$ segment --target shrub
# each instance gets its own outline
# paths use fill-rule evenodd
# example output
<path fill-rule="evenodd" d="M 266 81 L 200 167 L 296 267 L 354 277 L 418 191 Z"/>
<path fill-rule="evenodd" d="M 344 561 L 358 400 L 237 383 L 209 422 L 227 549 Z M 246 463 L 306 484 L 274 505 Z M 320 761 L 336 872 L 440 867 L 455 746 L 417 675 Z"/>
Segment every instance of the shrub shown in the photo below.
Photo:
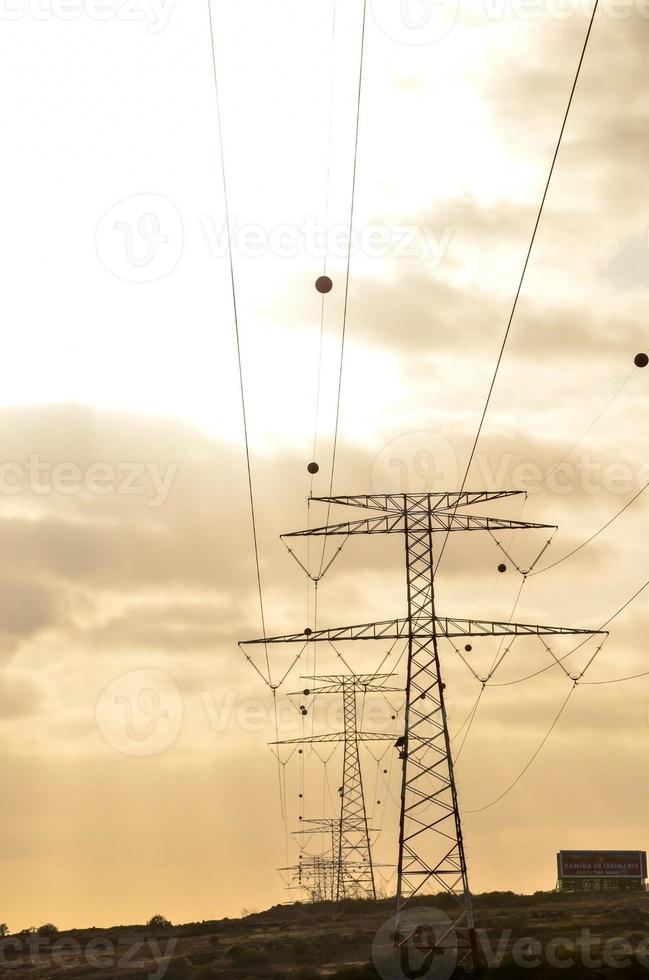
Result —
<path fill-rule="evenodd" d="M 172 928 L 172 924 L 167 918 L 160 914 L 155 914 L 147 923 L 147 928 L 164 929 Z"/>

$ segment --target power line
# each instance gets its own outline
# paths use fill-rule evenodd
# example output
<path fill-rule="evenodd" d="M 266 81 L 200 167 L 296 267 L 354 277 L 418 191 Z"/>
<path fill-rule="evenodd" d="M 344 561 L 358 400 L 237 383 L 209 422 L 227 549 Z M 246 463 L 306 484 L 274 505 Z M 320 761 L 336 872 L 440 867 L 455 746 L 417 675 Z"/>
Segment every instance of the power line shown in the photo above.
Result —
<path fill-rule="evenodd" d="M 503 653 L 503 648 L 507 638 L 503 637 L 500 643 L 490 670 L 485 678 L 480 678 L 465 660 L 464 661 L 482 686 L 480 693 L 473 709 L 462 727 L 468 723 L 467 729 L 455 759 L 456 764 L 464 748 L 468 737 L 476 719 L 482 698 L 487 686 L 495 686 L 487 684 L 494 675 L 509 653 L 515 640 L 510 642 Z M 521 574 L 521 582 L 510 614 L 509 621 L 511 623 L 521 598 L 522 593 L 527 580 L 528 572 L 522 572 L 516 563 L 507 555 Z M 544 546 L 530 568 L 533 568 L 550 543 L 551 539 Z M 499 547 L 507 554 L 505 550 L 490 531 L 490 535 Z"/>
<path fill-rule="evenodd" d="M 625 677 L 599 681 L 583 682 L 584 686 L 596 686 L 620 683 L 643 678 L 649 676 L 649 672 L 644 672 L 642 673 Z"/>
<path fill-rule="evenodd" d="M 228 186 L 225 157 L 221 107 L 214 27 L 211 0 L 207 1 L 217 114 L 219 143 L 227 238 L 227 245 L 233 309 L 242 415 L 251 519 L 261 622 L 264 639 L 267 635 L 266 629 L 258 542 L 256 512 L 254 498 L 244 379 L 236 284 L 233 255 Z M 272 686 L 272 680 L 268 650 L 265 644 L 265 654 L 269 685 Z"/>
<path fill-rule="evenodd" d="M 517 309 L 523 286 L 543 214 L 555 168 L 574 98 L 599 5 L 599 0 L 595 0 L 588 28 L 570 93 L 567 107 L 563 119 L 537 216 L 510 314 L 492 378 L 487 395 L 460 489 L 464 491 L 490 404 L 494 389 Z M 443 542 L 435 569 L 439 568 L 448 540 L 448 533 Z"/>
<path fill-rule="evenodd" d="M 613 679 L 606 681 L 583 682 L 582 679 L 586 672 L 591 667 L 602 648 L 603 644 L 601 644 L 578 678 L 572 678 L 573 686 L 546 734 L 544 736 L 540 744 L 526 765 L 516 778 L 500 796 L 483 807 L 466 812 L 473 814 L 484 812 L 503 800 L 515 787 L 530 769 L 554 731 L 567 707 L 569 701 L 578 685 L 595 686 L 613 683 L 619 683 L 649 676 L 649 671 L 633 676 Z M 602 625 L 601 630 L 603 630 L 622 614 L 649 586 L 649 579 L 639 590 L 631 597 Z M 555 662 L 550 667 L 559 664 L 579 648 L 577 647 L 563 658 L 555 658 Z M 507 686 L 505 685 L 490 685 L 494 686 Z"/>
<path fill-rule="evenodd" d="M 328 114 L 325 187 L 323 219 L 328 226 L 330 207 L 332 158 L 333 117 L 334 95 L 336 31 L 336 15 L 337 11 L 336 0 L 332 0 L 329 84 L 329 100 Z M 312 454 L 312 461 L 317 460 L 317 448 L 321 398 L 323 353 L 325 326 L 326 293 L 324 290 L 321 295 L 315 408 L 314 417 L 314 430 Z M 323 574 L 324 548 L 321 561 L 319 577 L 314 577 L 311 573 L 311 553 L 309 540 L 307 548 L 307 613 L 306 618 L 309 623 L 311 582 L 313 582 L 313 625 L 317 630 L 318 616 L 318 591 L 319 581 Z M 317 674 L 317 644 L 314 648 L 313 673 Z M 326 278 L 328 257 L 326 251 L 323 260 L 323 278 Z M 309 495 L 312 496 L 315 474 L 311 471 Z M 310 525 L 310 507 L 307 502 L 307 518 Z M 312 736 L 315 722 L 314 712 L 312 718 Z M 308 669 L 308 646 L 307 648 L 307 671 Z"/>
<path fill-rule="evenodd" d="M 507 682 L 499 683 L 491 683 L 487 685 L 490 687 L 503 687 L 512 686 L 532 679 L 548 671 L 558 664 L 562 663 L 585 645 L 593 636 L 589 636 L 561 658 L 557 658 L 554 662 L 543 668 L 522 678 Z M 631 597 L 610 617 L 601 625 L 600 630 L 604 630 L 608 626 L 622 614 L 649 586 L 649 580 L 647 580 L 635 594 Z M 590 667 L 595 658 L 601 650 L 604 644 L 602 643 L 598 648 L 594 656 L 589 663 L 586 669 Z M 584 677 L 585 669 L 580 676 Z M 596 683 L 594 682 L 582 682 L 585 683 Z M 619 680 L 626 680 L 625 677 Z"/>
<path fill-rule="evenodd" d="M 585 645 L 592 639 L 593 633 L 582 641 L 575 647 L 562 657 L 558 658 L 554 658 L 552 663 L 522 678 L 519 678 L 512 681 L 495 683 L 490 683 L 486 686 L 493 687 L 507 687 L 516 685 L 525 682 L 543 674 L 557 665 L 561 664 Z"/>
<path fill-rule="evenodd" d="M 462 491 L 465 486 L 481 434 L 513 322 L 537 235 L 562 142 L 587 49 L 599 5 L 599 0 L 595 0 L 591 17 L 570 94 L 550 168 L 526 257 L 498 358 L 472 449 L 468 461 L 462 486 Z"/>
<path fill-rule="evenodd" d="M 336 31 L 336 0 L 332 0 L 331 58 L 329 88 L 329 101 L 327 151 L 326 157 L 327 161 L 326 169 L 324 215 L 327 226 L 329 222 L 330 206 L 333 122 L 334 78 L 335 43 Z M 321 392 L 325 313 L 326 298 L 327 294 L 323 292 L 321 296 L 320 323 L 317 383 L 316 392 L 314 433 L 312 459 L 317 460 L 317 448 Z M 327 254 L 325 253 L 323 261 L 323 277 L 327 272 Z M 313 487 L 314 474 L 311 479 L 311 487 Z"/>
<path fill-rule="evenodd" d="M 333 493 L 338 437 L 338 433 L 340 414 L 345 345 L 348 313 L 352 250 L 352 236 L 356 198 L 358 155 L 362 98 L 364 73 L 365 48 L 367 13 L 367 0 L 363 0 L 363 12 L 361 30 L 361 36 L 355 132 L 349 227 L 350 231 L 346 270 L 340 358 L 332 456 L 331 475 L 329 491 L 329 496 Z"/>
<path fill-rule="evenodd" d="M 603 626 L 607 626 L 612 622 L 636 600 L 649 586 L 649 580 L 647 580 L 635 594 L 621 606 L 618 610 Z M 594 685 L 601 685 L 611 683 L 618 683 L 638 679 L 645 676 L 649 676 L 647 672 L 630 677 L 617 678 L 606 681 L 583 682 L 589 686 Z"/>
<path fill-rule="evenodd" d="M 330 498 L 333 493 L 337 452 L 344 365 L 345 346 L 347 327 L 351 270 L 353 227 L 355 210 L 358 164 L 358 156 L 365 59 L 365 49 L 367 14 L 367 0 L 363 0 L 363 9 L 361 29 L 358 83 L 356 106 L 356 117 L 354 143 L 349 225 L 349 239 L 347 255 L 340 353 L 337 388 L 335 421 L 334 426 L 329 494 Z M 323 544 L 320 573 L 324 565 L 327 542 L 326 535 Z M 331 503 L 328 502 L 326 524 L 330 523 Z"/>
<path fill-rule="evenodd" d="M 491 808 L 503 800 L 515 787 L 521 780 L 529 770 L 537 758 L 548 741 L 559 722 L 576 688 L 576 684 L 574 684 L 548 730 L 544 736 L 540 744 L 526 765 L 517 776 L 514 780 L 500 796 L 480 808 L 467 810 L 466 812 L 472 814 L 482 813 Z"/>
<path fill-rule="evenodd" d="M 533 576 L 540 574 L 554 568 L 575 555 L 597 538 L 606 530 L 646 491 L 649 486 L 648 481 L 619 511 L 596 532 L 580 545 L 571 552 L 549 565 L 545 566 L 537 571 L 529 574 Z"/>
<path fill-rule="evenodd" d="M 574 452 L 592 430 L 600 419 L 605 415 L 608 410 L 628 384 L 637 371 L 634 369 L 608 400 L 604 406 L 591 422 L 571 448 L 557 463 L 553 465 L 543 480 L 541 486 L 547 483 L 550 478 Z"/>

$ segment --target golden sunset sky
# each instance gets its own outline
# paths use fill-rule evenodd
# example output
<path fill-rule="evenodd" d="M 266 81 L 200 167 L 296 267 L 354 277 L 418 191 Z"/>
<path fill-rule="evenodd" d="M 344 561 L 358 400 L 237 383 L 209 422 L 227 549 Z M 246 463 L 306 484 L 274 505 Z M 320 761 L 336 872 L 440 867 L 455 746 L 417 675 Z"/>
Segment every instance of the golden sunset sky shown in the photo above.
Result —
<path fill-rule="evenodd" d="M 272 695 L 236 645 L 261 633 L 247 483 L 207 5 L 159 1 L 18 0 L 1 4 L 3 341 L 0 394 L 0 748 L 2 816 L 0 920 L 17 929 L 52 921 L 62 927 L 142 922 L 158 911 L 177 922 L 215 918 L 288 900 L 277 868 L 296 861 L 298 817 L 333 816 L 341 756 L 297 758 L 284 750 L 287 813 L 280 812 Z M 395 0 L 368 2 L 354 229 L 335 489 L 340 494 L 457 489 L 482 411 L 587 28 L 590 5 L 557 0 L 444 0 L 433 8 L 413 0 L 405 20 Z M 335 289 L 326 299 L 314 495 L 329 490 L 343 306 L 362 4 L 337 0 L 333 33 L 333 0 L 212 0 L 266 626 L 270 636 L 314 625 L 313 593 L 278 535 L 326 519 L 326 508 L 306 505 L 314 440 L 321 300 L 313 285 L 325 258 Z M 649 373 L 633 367 L 634 355 L 648 348 L 649 228 L 649 5 L 607 0 L 596 20 L 528 274 L 467 488 L 523 487 L 530 494 L 477 511 L 561 526 L 538 568 L 571 552 L 621 509 L 649 478 L 646 443 Z M 551 889 L 559 848 L 646 848 L 649 680 L 577 688 L 555 732 L 528 774 L 499 805 L 474 814 L 506 789 L 538 746 L 572 685 L 558 666 L 531 681 L 486 690 L 457 766 L 472 889 Z M 645 527 L 648 503 L 642 496 L 605 534 L 555 569 L 528 579 L 515 612 L 519 622 L 599 628 L 649 577 Z M 511 555 L 505 576 L 495 570 L 504 557 L 488 535 L 453 535 L 437 583 L 440 614 L 508 620 L 525 570 L 548 539 L 544 531 L 499 538 Z M 318 624 L 338 626 L 405 614 L 402 541 L 356 538 L 347 545 L 319 587 Z M 620 616 L 585 680 L 602 680 L 647 671 L 648 592 Z M 398 774 L 390 742 L 363 761 L 379 862 L 396 862 Z M 299 737 L 301 673 L 340 673 L 335 652 L 305 653 L 278 693 L 281 738 Z M 458 733 L 481 688 L 448 644 L 442 648 L 452 731 Z M 516 680 L 552 662 L 538 640 L 516 643 L 493 682 Z M 398 732 L 401 698 L 367 700 L 367 729 Z M 376 670 L 387 646 L 358 644 L 344 653 L 359 671 Z M 319 702 L 306 721 L 310 731 L 334 730 L 341 721 Z M 489 667 L 499 645 L 473 643 L 476 672 Z M 280 679 L 296 650 L 272 649 L 273 678 Z M 597 649 L 592 642 L 567 661 L 576 672 Z"/>

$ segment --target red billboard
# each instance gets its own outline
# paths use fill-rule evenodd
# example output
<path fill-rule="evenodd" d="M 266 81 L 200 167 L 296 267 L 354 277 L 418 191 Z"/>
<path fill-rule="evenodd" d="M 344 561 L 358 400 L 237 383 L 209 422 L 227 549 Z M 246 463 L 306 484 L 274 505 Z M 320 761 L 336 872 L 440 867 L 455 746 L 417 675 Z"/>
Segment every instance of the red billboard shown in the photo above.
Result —
<path fill-rule="evenodd" d="M 640 851 L 562 851 L 557 855 L 558 863 L 558 876 L 560 880 L 579 878 L 647 878 L 647 861 L 646 852 Z"/>

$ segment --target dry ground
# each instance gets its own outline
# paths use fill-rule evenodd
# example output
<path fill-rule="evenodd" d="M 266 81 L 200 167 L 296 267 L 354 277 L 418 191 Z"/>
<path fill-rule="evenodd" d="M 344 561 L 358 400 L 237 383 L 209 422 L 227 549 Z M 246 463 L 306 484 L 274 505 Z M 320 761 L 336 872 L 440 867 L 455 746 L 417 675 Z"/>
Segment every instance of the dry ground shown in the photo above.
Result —
<path fill-rule="evenodd" d="M 0 976 L 28 980 L 49 980 L 54 977 L 104 977 L 108 980 L 210 980 L 314 980 L 323 976 L 346 980 L 376 980 L 378 975 L 370 964 L 373 938 L 393 910 L 393 902 L 348 902 L 340 904 L 301 904 L 281 906 L 240 919 L 198 923 L 157 930 L 134 926 L 72 931 L 39 943 L 25 936 L 13 937 L 2 950 Z M 476 911 L 483 942 L 491 962 L 487 977 L 574 978 L 618 977 L 649 978 L 649 894 L 635 893 L 581 897 L 542 893 L 531 897 L 499 893 L 475 897 Z M 538 966 L 511 963 L 517 940 L 527 938 L 538 941 Z M 418 905 L 432 904 L 444 909 L 444 900 L 424 899 Z"/>

